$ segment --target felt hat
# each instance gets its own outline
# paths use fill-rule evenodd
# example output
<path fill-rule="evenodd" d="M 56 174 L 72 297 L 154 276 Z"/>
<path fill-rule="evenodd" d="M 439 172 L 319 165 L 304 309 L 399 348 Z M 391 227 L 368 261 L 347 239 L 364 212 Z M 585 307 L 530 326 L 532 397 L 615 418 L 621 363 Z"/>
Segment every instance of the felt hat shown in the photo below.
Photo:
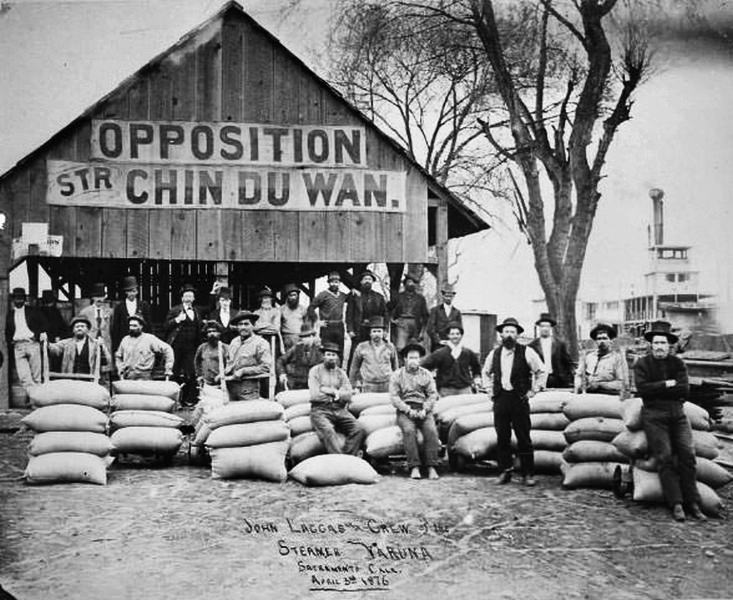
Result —
<path fill-rule="evenodd" d="M 365 277 L 370 277 L 374 283 L 377 281 L 377 276 L 370 270 L 366 269 L 361 273 L 359 277 L 359 281 L 360 281 Z"/>
<path fill-rule="evenodd" d="M 339 272 L 337 271 L 332 271 L 328 273 L 327 281 L 337 280 L 339 281 L 341 280 L 341 276 Z"/>
<path fill-rule="evenodd" d="M 409 280 L 413 281 L 415 284 L 419 284 L 419 278 L 415 275 L 410 273 L 406 273 L 403 279 L 403 283 L 407 282 Z"/>
<path fill-rule="evenodd" d="M 125 292 L 139 287 L 136 277 L 132 276 L 127 276 L 122 279 L 121 286 L 122 291 Z"/>
<path fill-rule="evenodd" d="M 44 302 L 52 302 L 57 300 L 57 296 L 53 289 L 47 289 L 42 291 L 41 297 L 41 301 Z"/>
<path fill-rule="evenodd" d="M 602 323 L 598 323 L 590 332 L 590 339 L 596 340 L 598 334 L 602 332 L 607 333 L 610 339 L 614 339 L 617 335 L 616 329 L 612 326 L 608 324 Z"/>
<path fill-rule="evenodd" d="M 535 323 L 535 325 L 539 325 L 543 322 L 548 322 L 553 327 L 557 326 L 557 321 L 552 317 L 550 313 L 544 312 L 540 314 L 540 316 Z"/>
<path fill-rule="evenodd" d="M 230 325 L 235 325 L 244 320 L 249 320 L 253 324 L 259 319 L 259 315 L 250 311 L 244 310 L 236 314 L 230 321 Z"/>
<path fill-rule="evenodd" d="M 135 315 L 129 315 L 127 319 L 128 323 L 134 320 L 139 322 L 143 328 L 144 327 L 146 326 L 146 322 L 142 315 L 138 314 L 133 314 Z"/>
<path fill-rule="evenodd" d="M 455 328 L 460 330 L 461 334 L 465 333 L 464 332 L 464 329 L 461 323 L 460 323 L 456 321 L 450 321 L 445 328 L 445 331 L 449 332 L 450 330 Z"/>
<path fill-rule="evenodd" d="M 503 322 L 497 325 L 496 329 L 500 334 L 505 326 L 514 326 L 520 335 L 524 330 L 518 322 L 515 317 L 506 317 Z"/>
<path fill-rule="evenodd" d="M 231 290 L 228 286 L 222 286 L 218 288 L 216 293 L 217 297 L 231 299 L 232 295 Z"/>
<path fill-rule="evenodd" d="M 374 329 L 378 328 L 381 329 L 385 329 L 385 319 L 381 316 L 377 315 L 373 316 L 369 319 L 369 328 Z"/>
<path fill-rule="evenodd" d="M 418 351 L 421 357 L 426 355 L 426 350 L 424 346 L 416 340 L 412 339 L 401 349 L 400 353 L 402 357 L 405 357 L 409 351 L 414 350 Z"/>
<path fill-rule="evenodd" d="M 647 341 L 652 342 L 654 336 L 661 335 L 665 336 L 671 345 L 678 341 L 679 337 L 671 332 L 671 322 L 660 320 L 652 323 L 651 330 L 644 333 L 644 337 Z"/>
<path fill-rule="evenodd" d="M 224 332 L 223 331 L 223 326 L 215 320 L 211 319 L 205 321 L 202 328 L 203 332 L 206 333 L 211 330 L 214 330 L 220 333 Z"/>
<path fill-rule="evenodd" d="M 301 325 L 299 335 L 302 338 L 317 334 L 312 324 L 308 320 L 304 320 Z"/>
<path fill-rule="evenodd" d="M 13 288 L 11 295 L 14 298 L 21 298 L 19 297 L 26 298 L 27 296 L 26 291 L 24 288 L 20 287 L 15 287 L 17 288 Z"/>
<path fill-rule="evenodd" d="M 182 285 L 181 290 L 181 294 L 182 294 L 188 291 L 196 292 L 196 288 L 191 282 L 187 282 Z"/>
<path fill-rule="evenodd" d="M 267 286 L 265 286 L 259 291 L 258 296 L 259 298 L 266 297 L 273 297 L 273 293 L 271 289 Z"/>
<path fill-rule="evenodd" d="M 447 282 L 444 282 L 441 287 L 441 293 L 446 294 L 455 294 L 455 291 L 454 286 Z"/>
<path fill-rule="evenodd" d="M 92 285 L 89 291 L 89 297 L 106 297 L 106 292 L 104 283 L 96 283 Z"/>
<path fill-rule="evenodd" d="M 341 351 L 340 347 L 337 343 L 331 342 L 323 342 L 320 346 L 320 350 L 324 353 L 328 351 L 336 353 L 340 355 Z"/>
<path fill-rule="evenodd" d="M 295 283 L 289 283 L 284 286 L 283 291 L 284 295 L 286 296 L 290 294 L 291 292 L 295 292 L 300 293 L 300 289 L 298 287 Z"/>
<path fill-rule="evenodd" d="M 81 323 L 79 322 L 86 324 L 88 329 L 91 329 L 92 327 L 91 321 L 87 318 L 83 316 L 76 316 L 71 319 L 70 326 L 73 330 L 73 328 L 76 323 Z"/>

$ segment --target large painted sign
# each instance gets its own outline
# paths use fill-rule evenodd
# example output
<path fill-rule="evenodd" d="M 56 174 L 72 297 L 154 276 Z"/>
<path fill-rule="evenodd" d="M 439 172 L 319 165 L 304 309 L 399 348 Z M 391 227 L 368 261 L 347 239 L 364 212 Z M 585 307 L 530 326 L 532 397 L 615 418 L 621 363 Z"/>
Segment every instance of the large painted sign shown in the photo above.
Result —
<path fill-rule="evenodd" d="M 53 205 L 122 208 L 190 208 L 277 209 L 297 211 L 353 211 L 406 212 L 406 177 L 404 172 L 368 169 L 366 165 L 366 131 L 364 127 L 341 126 L 286 126 L 241 123 L 93 120 L 90 163 L 48 160 L 47 202 Z"/>

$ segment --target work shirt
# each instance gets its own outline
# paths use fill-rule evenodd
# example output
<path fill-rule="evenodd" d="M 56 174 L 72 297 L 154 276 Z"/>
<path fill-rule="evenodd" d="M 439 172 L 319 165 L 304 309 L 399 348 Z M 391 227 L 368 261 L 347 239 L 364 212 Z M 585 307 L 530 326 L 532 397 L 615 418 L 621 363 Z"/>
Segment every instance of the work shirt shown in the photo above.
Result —
<path fill-rule="evenodd" d="M 545 387 L 547 378 L 547 374 L 545 370 L 545 364 L 539 356 L 532 348 L 525 346 L 525 358 L 530 369 L 534 377 L 534 384 L 533 389 L 535 392 Z M 511 383 L 511 377 L 515 354 L 514 348 L 510 350 L 502 346 L 500 347 L 501 385 L 502 389 L 509 391 L 513 391 L 513 387 Z M 482 372 L 484 388 L 491 389 L 493 382 L 493 360 L 496 349 L 493 349 L 486 358 Z"/>
<path fill-rule="evenodd" d="M 350 369 L 350 380 L 354 386 L 360 380 L 366 383 L 382 383 L 388 381 L 391 375 L 398 367 L 397 353 L 394 345 L 386 341 L 376 344 L 370 340 L 358 344 L 354 352 Z"/>
<path fill-rule="evenodd" d="M 591 391 L 595 389 L 613 391 L 625 391 L 628 380 L 628 369 L 626 361 L 621 353 L 617 351 L 610 351 L 600 355 L 597 349 L 581 356 L 575 378 L 575 390 L 584 390 L 588 388 L 590 378 L 595 379 L 595 385 L 590 386 Z"/>
<path fill-rule="evenodd" d="M 152 334 L 143 332 L 137 337 L 128 335 L 123 338 L 115 354 L 116 366 L 119 373 L 124 374 L 131 372 L 152 372 L 156 355 L 162 354 L 165 358 L 165 374 L 173 373 L 174 353 L 172 347 Z"/>
<path fill-rule="evenodd" d="M 676 402 L 684 402 L 689 392 L 689 386 L 687 368 L 683 361 L 677 356 L 669 355 L 663 359 L 656 359 L 650 354 L 638 359 L 634 366 L 634 377 L 637 393 L 642 399 L 645 406 L 663 406 Z M 666 387 L 666 380 L 675 380 L 676 384 L 672 387 Z"/>
<path fill-rule="evenodd" d="M 323 362 L 323 356 L 317 343 L 306 344 L 300 341 L 277 359 L 277 371 L 278 375 L 287 374 L 293 378 L 303 382 L 307 381 L 310 369 Z"/>
<path fill-rule="evenodd" d="M 202 377 L 207 384 L 212 385 L 216 385 L 215 379 L 220 373 L 220 351 L 222 359 L 222 367 L 226 368 L 229 346 L 218 341 L 217 345 L 213 346 L 207 342 L 200 345 L 197 349 L 194 358 L 194 364 L 195 372 L 197 377 Z"/>
<path fill-rule="evenodd" d="M 404 291 L 398 294 L 394 302 L 390 302 L 389 307 L 392 311 L 393 319 L 415 319 L 416 332 L 420 332 L 426 326 L 429 315 L 425 299 L 420 293 Z"/>
<path fill-rule="evenodd" d="M 14 308 L 14 315 L 15 331 L 13 337 L 13 341 L 30 340 L 34 339 L 34 333 L 27 324 L 25 305 L 19 308 Z"/>
<path fill-rule="evenodd" d="M 328 289 L 319 293 L 315 298 L 310 306 L 310 310 L 314 311 L 318 310 L 318 316 L 321 321 L 328 322 L 343 322 L 344 307 L 347 298 L 346 294 L 340 291 L 335 294 Z"/>
<path fill-rule="evenodd" d="M 337 366 L 332 369 L 328 369 L 323 363 L 312 367 L 308 376 L 308 387 L 312 404 L 328 404 L 335 403 L 344 404 L 349 402 L 352 396 L 353 390 L 351 384 L 345 371 Z M 335 388 L 337 392 L 336 397 L 326 394 L 320 390 L 325 387 Z"/>
<path fill-rule="evenodd" d="M 297 335 L 300 333 L 302 325 L 307 313 L 307 308 L 299 305 L 292 309 L 286 304 L 280 308 L 280 330 L 283 335 Z"/>
<path fill-rule="evenodd" d="M 436 385 L 431 373 L 425 368 L 420 367 L 415 371 L 410 371 L 403 367 L 393 373 L 390 379 L 389 391 L 392 404 L 400 411 L 405 412 L 412 408 L 424 408 L 427 412 L 431 412 L 438 397 Z"/>
<path fill-rule="evenodd" d="M 58 342 L 48 344 L 48 351 L 53 356 L 62 356 L 60 369 L 62 373 L 72 373 L 77 372 L 77 358 L 84 350 L 84 345 L 88 343 L 88 350 L 87 354 L 88 364 L 88 370 L 84 370 L 85 373 L 92 373 L 95 365 L 96 356 L 97 352 L 101 352 L 101 360 L 100 365 L 111 364 L 111 357 L 108 350 L 104 345 L 101 339 L 96 340 L 89 335 L 79 340 L 73 337 L 62 340 Z"/>
<path fill-rule="evenodd" d="M 252 334 L 247 338 L 237 337 L 230 343 L 225 374 L 233 375 L 235 379 L 246 379 L 269 373 L 272 367 L 272 358 L 269 343 L 258 335 Z"/>
<path fill-rule="evenodd" d="M 279 332 L 280 322 L 280 309 L 274 306 L 269 308 L 260 308 L 254 311 L 259 317 L 254 326 L 254 331 L 257 333 L 265 333 L 270 334 Z"/>

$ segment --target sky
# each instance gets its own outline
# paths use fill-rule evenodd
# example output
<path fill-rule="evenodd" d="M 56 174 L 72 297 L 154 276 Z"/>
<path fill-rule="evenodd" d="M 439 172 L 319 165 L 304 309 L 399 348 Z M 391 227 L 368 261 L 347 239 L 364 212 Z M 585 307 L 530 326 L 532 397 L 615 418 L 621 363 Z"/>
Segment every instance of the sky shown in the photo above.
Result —
<path fill-rule="evenodd" d="M 665 191 L 665 241 L 693 246 L 691 256 L 700 269 L 703 290 L 718 294 L 724 304 L 733 305 L 733 250 L 731 194 L 733 187 L 733 122 L 729 115 L 733 100 L 733 47 L 723 36 L 711 41 L 705 37 L 680 35 L 679 31 L 658 48 L 659 72 L 637 92 L 632 121 L 623 125 L 609 153 L 601 200 L 589 246 L 580 294 L 583 299 L 617 298 L 631 289 L 639 290 L 646 263 L 647 227 L 652 213 L 648 190 L 657 186 Z M 51 0 L 0 0 L 0 174 L 9 168 L 157 54 L 216 12 L 224 0 L 77 0 L 70 2 Z M 532 299 L 542 297 L 528 245 L 514 229 L 498 226 L 488 234 L 478 234 L 452 243 L 461 255 L 450 276 L 458 279 L 456 305 L 487 310 L 502 316 L 513 314 L 526 322 L 533 317 Z M 335 0 L 302 0 L 296 10 L 283 14 L 291 0 L 254 0 L 243 3 L 245 9 L 307 63 L 317 65 L 316 54 L 325 40 L 330 9 Z M 731 15 L 727 2 L 713 2 L 722 16 Z M 726 329 L 733 332 L 733 309 Z"/>

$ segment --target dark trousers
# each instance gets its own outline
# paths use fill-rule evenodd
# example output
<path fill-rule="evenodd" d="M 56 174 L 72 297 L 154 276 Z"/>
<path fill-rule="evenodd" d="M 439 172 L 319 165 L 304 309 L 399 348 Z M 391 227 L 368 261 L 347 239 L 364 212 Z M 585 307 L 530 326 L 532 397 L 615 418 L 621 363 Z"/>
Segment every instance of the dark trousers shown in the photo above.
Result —
<path fill-rule="evenodd" d="M 513 428 L 517 441 L 517 453 L 520 460 L 520 464 L 523 475 L 534 475 L 534 460 L 533 447 L 530 435 L 531 427 L 529 405 L 527 397 L 521 397 L 515 391 L 509 392 L 502 390 L 494 400 L 494 424 L 497 437 L 497 455 L 498 465 L 501 471 L 511 470 L 513 465 L 511 443 L 511 432 Z"/>
<path fill-rule="evenodd" d="M 312 406 L 310 416 L 313 427 L 329 454 L 346 454 L 355 455 L 360 450 L 365 437 L 365 431 L 351 413 L 343 405 L 325 404 Z M 336 434 L 337 430 L 347 437 L 342 451 Z"/>
<path fill-rule="evenodd" d="M 196 350 L 196 346 L 184 345 L 174 346 L 174 355 L 173 378 L 182 385 L 181 394 L 181 404 L 194 404 L 197 398 L 196 377 L 194 363 L 194 359 Z"/>
<path fill-rule="evenodd" d="M 418 467 L 422 464 L 433 467 L 438 465 L 438 457 L 440 446 L 436 425 L 432 414 L 428 414 L 425 419 L 418 420 L 414 420 L 402 412 L 397 412 L 397 423 L 402 431 L 404 447 L 407 458 L 407 463 L 409 468 Z M 417 433 L 418 429 L 422 432 L 423 438 L 423 443 L 424 463 L 422 463 L 419 450 L 417 438 Z"/>
<path fill-rule="evenodd" d="M 546 386 L 548 388 L 562 388 L 571 387 L 572 385 L 566 378 L 562 378 L 554 373 L 548 375 Z"/>
<path fill-rule="evenodd" d="M 682 402 L 669 402 L 662 406 L 649 407 L 645 405 L 642 410 L 643 427 L 647 437 L 650 455 L 657 460 L 660 480 L 665 499 L 671 508 L 676 504 L 684 504 L 688 506 L 694 503 L 701 503 L 696 481 L 696 463 L 690 423 L 682 408 Z"/>

